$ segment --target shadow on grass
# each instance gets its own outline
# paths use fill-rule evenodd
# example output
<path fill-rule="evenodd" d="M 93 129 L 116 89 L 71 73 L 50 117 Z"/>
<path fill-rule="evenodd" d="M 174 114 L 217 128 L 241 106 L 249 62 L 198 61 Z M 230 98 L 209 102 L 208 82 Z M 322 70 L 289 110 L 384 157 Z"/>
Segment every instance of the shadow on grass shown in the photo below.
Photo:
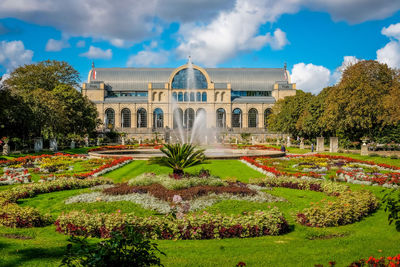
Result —
<path fill-rule="evenodd" d="M 0 266 L 8 266 L 13 267 L 20 266 L 28 262 L 40 259 L 40 260 L 47 261 L 51 260 L 55 261 L 59 259 L 60 261 L 65 252 L 66 246 L 57 246 L 59 247 L 45 248 L 28 248 L 10 252 L 9 254 L 13 259 L 4 263 L 1 263 Z M 0 246 L 2 245 L 0 242 Z"/>

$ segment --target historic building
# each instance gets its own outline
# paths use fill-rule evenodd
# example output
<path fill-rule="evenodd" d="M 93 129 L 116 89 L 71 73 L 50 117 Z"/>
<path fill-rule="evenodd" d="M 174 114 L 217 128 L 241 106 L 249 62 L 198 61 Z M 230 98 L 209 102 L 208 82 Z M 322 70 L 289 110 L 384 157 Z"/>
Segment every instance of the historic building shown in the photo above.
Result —
<path fill-rule="evenodd" d="M 268 132 L 268 126 L 266 120 L 275 102 L 279 99 L 296 94 L 296 86 L 291 82 L 289 72 L 285 68 L 203 68 L 189 63 L 175 69 L 171 68 L 93 68 L 89 73 L 87 83 L 83 84 L 82 93 L 96 104 L 100 118 L 104 122 L 103 130 L 113 128 L 120 132 L 126 132 L 129 137 L 148 138 L 155 132 L 171 136 L 180 123 L 187 129 L 192 129 L 196 116 L 202 113 L 202 127 L 214 129 L 229 135 L 236 135 L 240 133 L 247 132 L 264 137 Z"/>

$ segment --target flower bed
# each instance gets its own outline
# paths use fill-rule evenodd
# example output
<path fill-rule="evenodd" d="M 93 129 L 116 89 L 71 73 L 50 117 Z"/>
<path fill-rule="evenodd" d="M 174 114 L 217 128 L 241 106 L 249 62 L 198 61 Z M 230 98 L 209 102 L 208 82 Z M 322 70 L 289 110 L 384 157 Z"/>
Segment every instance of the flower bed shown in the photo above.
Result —
<path fill-rule="evenodd" d="M 297 214 L 297 221 L 301 224 L 313 227 L 329 227 L 349 224 L 358 221 L 367 216 L 376 210 L 378 206 L 378 201 L 374 194 L 367 190 L 358 191 L 354 192 L 350 191 L 349 187 L 345 185 L 327 181 L 310 180 L 306 180 L 290 177 L 281 177 L 273 178 L 268 177 L 251 181 L 261 184 L 273 187 L 284 187 L 293 189 L 308 190 L 320 192 L 337 197 L 335 200 L 323 200 L 318 203 L 311 203 L 312 207 L 305 209 Z"/>
<path fill-rule="evenodd" d="M 180 179 L 176 179 L 165 174 L 157 175 L 153 173 L 145 173 L 141 175 L 130 180 L 128 183 L 133 186 L 143 186 L 155 184 L 159 184 L 165 187 L 165 188 L 172 189 L 176 190 L 196 186 L 206 185 L 213 186 L 223 186 L 228 184 L 223 181 L 218 177 L 212 176 L 201 177 L 197 176 L 193 176 L 185 177 Z"/>
<path fill-rule="evenodd" d="M 154 184 L 142 186 L 130 186 L 126 184 L 121 184 L 114 187 L 109 187 L 99 192 L 87 193 L 71 197 L 65 201 L 66 204 L 86 202 L 100 202 L 129 201 L 141 205 L 143 208 L 157 211 L 158 213 L 165 214 L 173 213 L 177 211 L 184 213 L 201 210 L 223 200 L 234 200 L 255 202 L 264 203 L 268 202 L 285 201 L 283 198 L 273 196 L 262 191 L 265 187 L 255 186 L 257 185 L 233 184 L 226 186 L 197 186 L 176 190 L 168 189 L 159 184 L 155 183 Z"/>
<path fill-rule="evenodd" d="M 143 148 L 150 148 L 159 149 L 164 145 L 160 144 L 141 144 L 139 145 L 125 145 L 107 146 L 103 146 L 95 148 L 89 149 L 88 152 L 93 152 L 111 150 L 125 150 Z"/>
<path fill-rule="evenodd" d="M 363 191 L 355 191 L 357 192 L 348 191 L 340 194 L 335 201 L 322 200 L 321 202 L 312 204 L 312 207 L 308 208 L 297 214 L 297 221 L 301 224 L 314 227 L 329 227 L 350 224 L 360 220 L 376 210 L 378 206 L 378 202 L 374 194 L 369 191 L 365 190 Z"/>
<path fill-rule="evenodd" d="M 6 184 L 25 183 L 31 182 L 31 174 L 34 173 L 40 176 L 40 180 L 41 182 L 54 180 L 60 177 L 69 177 L 71 176 L 82 179 L 92 176 L 96 177 L 120 167 L 125 164 L 129 163 L 131 159 L 130 157 L 123 157 L 114 159 L 108 158 L 92 159 L 84 155 L 74 155 L 58 153 L 51 155 L 28 156 L 1 162 L 0 166 L 3 166 L 3 174 L 0 178 L 0 185 Z M 78 170 L 74 170 L 76 166 Z"/>
<path fill-rule="evenodd" d="M 359 267 L 363 266 L 384 267 L 400 267 L 400 254 L 396 255 L 398 256 L 390 257 L 386 257 L 375 258 L 372 256 L 367 259 L 361 259 L 350 264 L 349 267 Z"/>
<path fill-rule="evenodd" d="M 171 216 L 163 217 L 155 217 L 145 218 L 137 217 L 133 214 L 119 214 L 121 213 L 109 214 L 100 213 L 94 214 L 89 214 L 83 211 L 76 211 L 60 215 L 55 222 L 57 232 L 72 235 L 79 235 L 105 238 L 109 236 L 111 231 L 118 231 L 127 223 L 139 228 L 146 237 L 153 239 L 211 239 L 230 238 L 237 237 L 241 238 L 262 236 L 267 235 L 279 235 L 288 232 L 289 227 L 281 212 L 276 209 L 272 209 L 265 212 L 256 212 L 238 216 L 226 216 L 219 214 L 215 215 L 204 212 L 202 215 L 188 215 L 181 219 L 176 219 Z"/>
<path fill-rule="evenodd" d="M 167 201 L 171 202 L 174 196 L 178 195 L 184 200 L 191 200 L 197 197 L 206 195 L 210 193 L 219 194 L 229 194 L 246 196 L 247 195 L 255 195 L 256 191 L 250 189 L 245 186 L 240 186 L 233 184 L 226 186 L 196 186 L 184 189 L 176 190 L 170 190 L 159 184 L 155 184 L 144 186 L 130 186 L 126 184 L 121 184 L 117 186 L 105 189 L 102 191 L 107 195 L 123 195 L 127 194 L 138 193 L 143 194 L 148 193 L 152 195 L 157 198 Z"/>
<path fill-rule="evenodd" d="M 322 179 L 328 178 L 334 180 L 344 181 L 355 184 L 374 185 L 379 185 L 390 188 L 396 188 L 400 187 L 400 167 L 392 166 L 385 164 L 379 164 L 369 161 L 365 161 L 339 156 L 321 155 L 317 154 L 312 156 L 296 155 L 289 155 L 282 159 L 276 159 L 265 157 L 242 157 L 242 162 L 255 169 L 271 177 L 288 176 Z"/>
<path fill-rule="evenodd" d="M 48 214 L 44 215 L 35 209 L 30 207 L 20 207 L 15 203 L 18 199 L 35 197 L 38 194 L 73 189 L 89 187 L 101 184 L 110 183 L 110 181 L 101 179 L 94 179 L 80 180 L 71 178 L 69 179 L 61 179 L 46 183 L 38 183 L 18 186 L 6 191 L 0 191 L 0 225 L 10 227 L 35 227 L 44 226 L 50 224 L 54 221 Z"/>
<path fill-rule="evenodd" d="M 5 167 L 3 168 L 4 174 L 0 178 L 0 185 L 8 185 L 21 183 L 30 183 L 31 181 L 31 176 L 28 172 L 28 169 L 24 168 L 15 168 L 17 169 Z"/>

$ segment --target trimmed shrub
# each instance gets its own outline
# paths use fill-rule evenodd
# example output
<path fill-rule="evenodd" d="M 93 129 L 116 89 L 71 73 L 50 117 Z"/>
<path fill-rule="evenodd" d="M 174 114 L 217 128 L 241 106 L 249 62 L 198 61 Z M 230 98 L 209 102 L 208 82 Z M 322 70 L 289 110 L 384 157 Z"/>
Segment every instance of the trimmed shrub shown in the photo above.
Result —
<path fill-rule="evenodd" d="M 330 227 L 350 224 L 360 220 L 376 210 L 378 206 L 378 202 L 375 196 L 372 192 L 366 190 L 353 192 L 349 191 L 340 194 L 335 201 L 323 200 L 319 203 L 315 203 L 310 207 L 297 214 L 297 221 L 301 224 L 314 227 Z"/>
<path fill-rule="evenodd" d="M 279 235 L 288 232 L 288 225 L 282 214 L 276 207 L 266 212 L 260 211 L 237 216 L 227 216 L 219 214 L 210 214 L 205 212 L 200 215 L 193 214 L 185 216 L 181 219 L 175 218 L 171 216 L 165 217 L 148 217 L 150 218 L 137 217 L 132 213 L 124 214 L 119 213 L 111 214 L 98 213 L 94 214 L 89 214 L 84 211 L 74 211 L 67 214 L 63 214 L 59 216 L 55 223 L 57 232 L 72 235 L 78 235 L 107 238 L 112 231 L 120 231 L 126 223 L 140 230 L 145 237 L 153 239 L 214 239 L 238 237 L 242 238 L 269 235 Z"/>
<path fill-rule="evenodd" d="M 49 225 L 54 222 L 50 215 L 44 215 L 40 214 L 40 212 L 35 209 L 31 207 L 21 207 L 13 203 L 9 203 L 2 206 L 0 212 L 0 224 L 1 226 L 21 228 L 30 227 L 39 227 Z"/>

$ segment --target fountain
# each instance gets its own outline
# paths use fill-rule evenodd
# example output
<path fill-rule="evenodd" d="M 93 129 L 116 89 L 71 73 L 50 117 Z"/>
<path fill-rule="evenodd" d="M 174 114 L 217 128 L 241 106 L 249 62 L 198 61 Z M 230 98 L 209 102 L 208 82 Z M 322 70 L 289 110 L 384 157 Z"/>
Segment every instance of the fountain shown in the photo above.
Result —
<path fill-rule="evenodd" d="M 191 102 L 190 96 L 197 88 L 195 73 L 191 58 L 189 55 L 187 66 L 187 71 L 185 95 L 188 97 L 183 99 L 184 104 L 173 97 L 170 102 L 173 115 L 174 125 L 172 133 L 175 140 L 182 144 L 186 143 L 206 146 L 205 155 L 208 158 L 220 159 L 235 158 L 239 158 L 243 156 L 263 156 L 278 157 L 286 154 L 279 151 L 244 149 L 237 149 L 218 143 L 218 137 L 219 132 L 215 129 L 207 128 L 207 117 L 211 118 L 216 116 L 216 114 L 207 114 L 203 108 L 193 114 L 193 122 L 190 117 L 189 110 Z M 139 159 L 147 159 L 151 157 L 164 155 L 161 151 L 153 149 L 142 149 L 133 149 L 90 152 L 89 154 L 94 157 L 108 156 L 113 157 L 118 157 L 122 155 L 129 156 Z M 179 108 L 186 104 L 186 110 L 181 113 Z M 143 143 L 140 137 L 139 144 Z M 213 148 L 208 145 L 213 143 Z M 236 144 L 239 142 L 236 137 Z M 142 118 L 139 116 L 138 121 Z M 221 127 L 225 128 L 226 124 Z M 252 136 L 252 144 L 254 140 Z M 222 119 L 225 123 L 225 118 Z"/>

